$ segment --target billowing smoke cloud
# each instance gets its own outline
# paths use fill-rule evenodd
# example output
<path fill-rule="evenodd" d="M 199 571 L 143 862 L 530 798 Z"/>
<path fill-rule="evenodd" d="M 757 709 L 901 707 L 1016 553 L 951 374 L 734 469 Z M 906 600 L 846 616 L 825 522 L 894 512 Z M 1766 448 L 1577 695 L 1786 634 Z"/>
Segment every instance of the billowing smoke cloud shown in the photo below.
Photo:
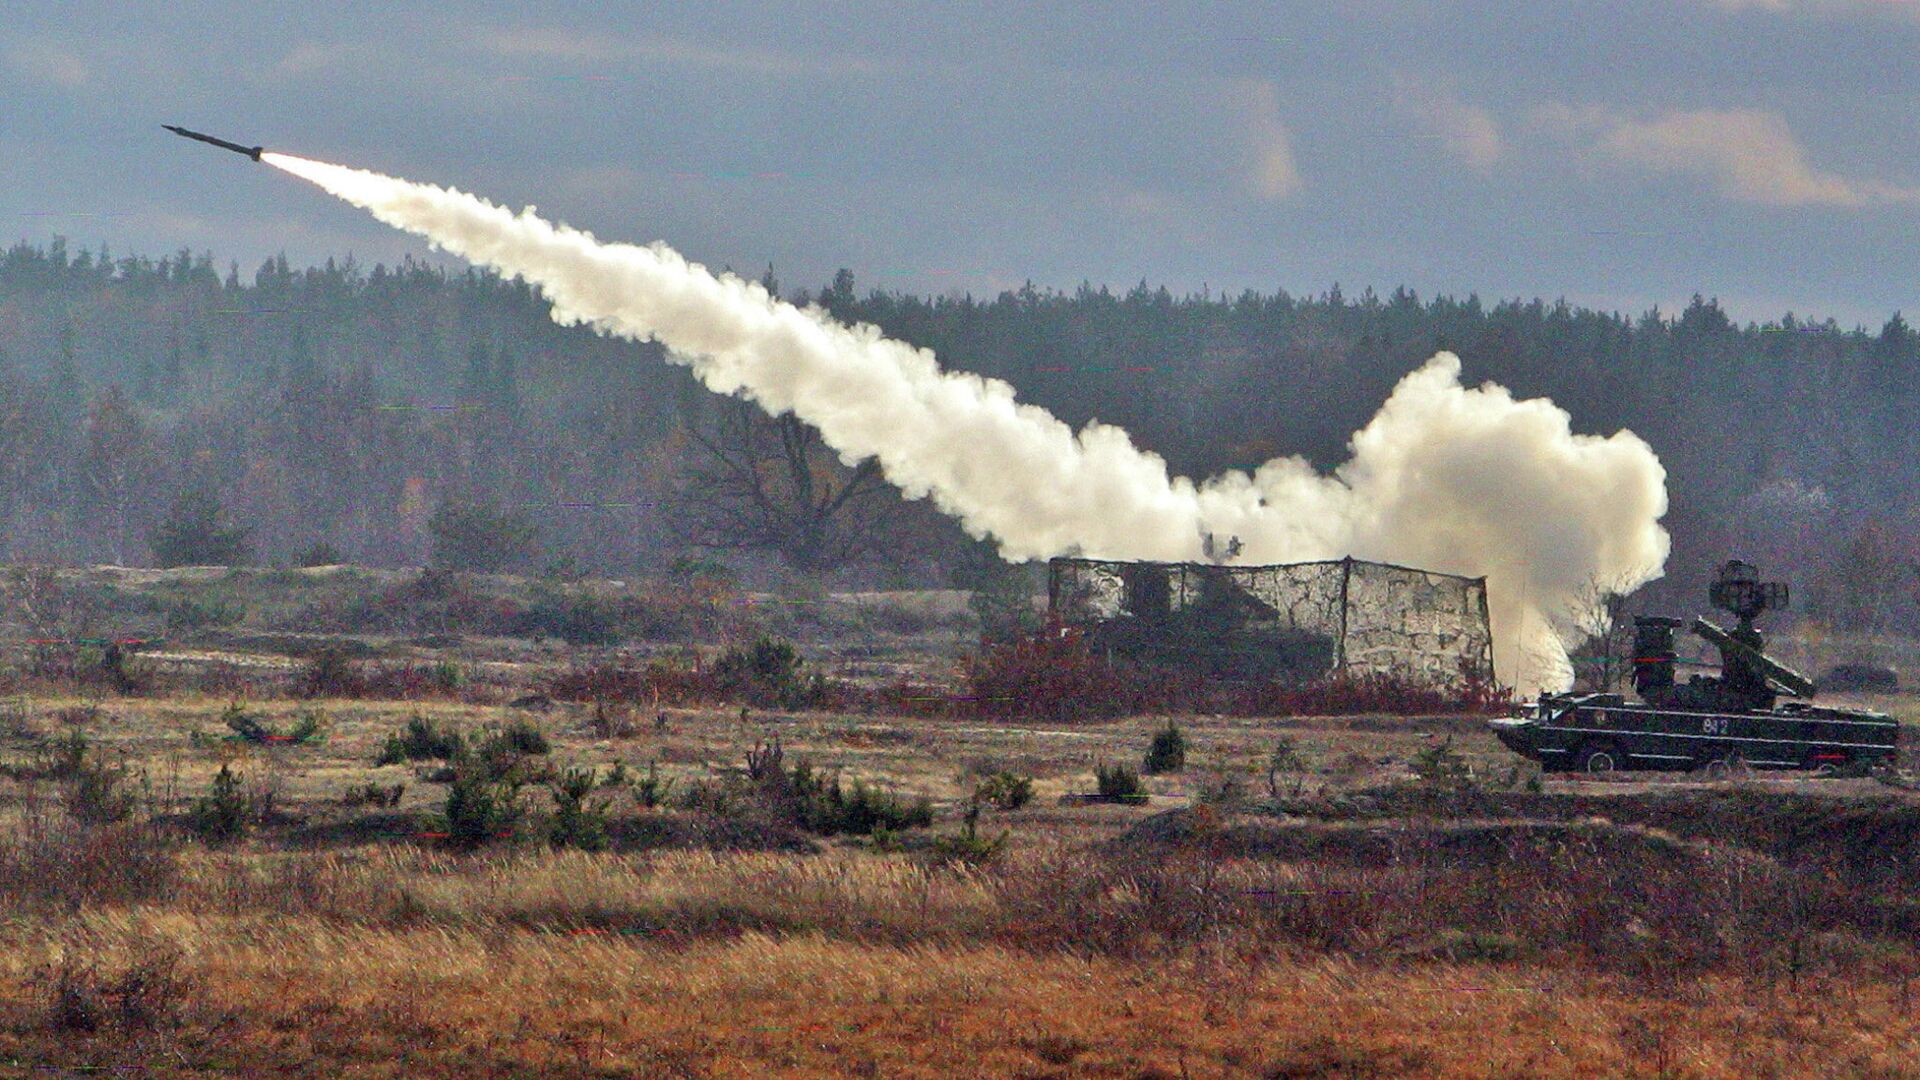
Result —
<path fill-rule="evenodd" d="M 1104 558 L 1198 560 L 1204 533 L 1242 538 L 1241 562 L 1277 562 L 1355 556 L 1488 577 L 1499 673 L 1525 691 L 1564 686 L 1570 678 L 1554 624 L 1589 582 L 1631 587 L 1658 574 L 1666 556 L 1664 470 L 1646 443 L 1627 431 L 1603 438 L 1573 434 L 1567 413 L 1545 400 L 1517 401 L 1500 387 L 1463 388 L 1456 356 L 1442 352 L 1402 381 L 1373 420 L 1352 438 L 1352 459 L 1326 477 L 1298 458 L 1277 458 L 1251 473 L 1229 472 L 1201 483 L 1169 475 L 1164 459 L 1134 447 L 1125 431 L 1095 422 L 1077 433 L 1042 409 L 1019 402 L 1006 382 L 940 369 L 931 352 L 884 338 L 874 326 L 842 326 L 817 309 L 797 308 L 732 275 L 715 275 L 662 245 L 603 244 L 588 234 L 447 189 L 269 152 L 267 161 L 461 257 L 536 283 L 552 304 L 554 320 L 636 340 L 656 340 L 715 392 L 743 394 L 774 414 L 791 411 L 815 426 L 848 463 L 873 456 L 907 497 L 928 498 L 977 536 L 992 536 L 1012 560 L 1075 553 Z"/>

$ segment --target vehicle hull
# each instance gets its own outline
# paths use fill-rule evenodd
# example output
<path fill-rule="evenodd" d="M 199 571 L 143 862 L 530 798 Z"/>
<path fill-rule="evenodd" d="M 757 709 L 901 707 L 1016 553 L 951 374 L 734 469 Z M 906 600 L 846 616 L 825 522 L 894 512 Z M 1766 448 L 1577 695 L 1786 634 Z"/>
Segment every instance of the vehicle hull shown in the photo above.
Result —
<path fill-rule="evenodd" d="M 1865 768 L 1891 763 L 1897 751 L 1898 722 L 1879 713 L 1795 705 L 1763 711 L 1721 712 L 1665 708 L 1626 703 L 1614 695 L 1546 696 L 1524 716 L 1491 721 L 1493 733 L 1509 748 L 1542 764 L 1547 771 L 1629 769 L 1689 769 L 1734 762 L 1765 769 Z"/>

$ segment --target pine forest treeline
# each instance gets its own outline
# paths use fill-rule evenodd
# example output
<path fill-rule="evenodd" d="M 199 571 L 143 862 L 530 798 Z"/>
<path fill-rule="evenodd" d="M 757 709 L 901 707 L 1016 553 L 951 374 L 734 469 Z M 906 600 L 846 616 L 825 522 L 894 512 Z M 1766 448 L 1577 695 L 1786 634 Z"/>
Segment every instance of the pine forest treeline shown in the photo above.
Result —
<path fill-rule="evenodd" d="M 616 576 L 661 567 L 695 543 L 675 487 L 719 412 L 717 402 L 656 350 L 553 324 L 535 289 L 479 271 L 449 271 L 413 261 L 364 269 L 350 259 L 301 270 L 272 258 L 248 277 L 186 250 L 155 260 L 84 251 L 20 243 L 0 256 L 0 560 L 148 564 L 152 529 L 185 491 L 212 490 L 267 563 L 324 543 L 356 563 L 399 566 L 424 562 L 431 516 L 449 500 L 484 502 L 526 514 L 538 528 L 533 559 Z M 1077 425 L 1095 417 L 1125 427 L 1182 473 L 1198 475 L 1296 452 L 1330 469 L 1397 379 L 1442 347 L 1461 354 L 1469 381 L 1496 380 L 1523 396 L 1550 395 L 1589 433 L 1631 427 L 1653 445 L 1668 468 L 1679 574 L 1737 552 L 1804 580 L 1833 575 L 1863 542 L 1895 566 L 1911 562 L 1920 514 L 1920 336 L 1896 313 L 1880 328 L 1847 328 L 1788 315 L 1765 325 L 1735 325 L 1712 299 L 1632 317 L 1556 303 L 1391 293 L 1175 295 L 1163 288 L 1006 291 L 992 298 L 859 292 L 847 270 L 821 289 L 787 294 L 937 352 L 943 364 L 1009 380 L 1023 396 Z M 941 541 L 909 545 L 917 555 L 960 551 L 959 530 L 915 519 Z M 933 581 L 940 561 L 901 558 L 889 574 Z"/>

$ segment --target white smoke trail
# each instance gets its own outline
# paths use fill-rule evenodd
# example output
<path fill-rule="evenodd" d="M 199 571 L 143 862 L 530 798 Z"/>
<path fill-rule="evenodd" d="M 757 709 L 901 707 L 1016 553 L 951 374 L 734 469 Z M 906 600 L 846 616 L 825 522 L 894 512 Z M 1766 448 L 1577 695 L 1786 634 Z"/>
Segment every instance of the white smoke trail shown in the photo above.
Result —
<path fill-rule="evenodd" d="M 1274 459 L 1250 474 L 1232 471 L 1201 483 L 1169 475 L 1163 458 L 1134 447 L 1125 431 L 1095 422 L 1077 433 L 1042 409 L 1017 402 L 1009 383 L 940 369 L 932 352 L 884 338 L 875 326 L 842 326 L 817 309 L 800 310 L 739 277 L 713 274 L 662 245 L 604 244 L 583 232 L 452 190 L 270 152 L 266 161 L 452 253 L 540 286 L 560 324 L 587 323 L 603 333 L 659 342 L 714 392 L 744 394 L 773 414 L 791 411 L 815 426 L 848 463 L 873 456 L 904 495 L 930 498 L 977 536 L 992 536 L 1012 560 L 1076 552 L 1097 558 L 1198 559 L 1204 532 L 1243 538 L 1242 562 L 1279 562 L 1356 556 L 1488 577 L 1497 670 L 1523 691 L 1564 687 L 1571 677 L 1553 624 L 1590 582 L 1632 586 L 1658 575 L 1666 557 L 1664 470 L 1648 445 L 1628 431 L 1604 438 L 1573 434 L 1567 413 L 1545 400 L 1516 401 L 1499 386 L 1461 387 L 1458 358 L 1442 352 L 1402 381 L 1373 420 L 1352 438 L 1352 458 L 1328 478 L 1297 458 Z"/>

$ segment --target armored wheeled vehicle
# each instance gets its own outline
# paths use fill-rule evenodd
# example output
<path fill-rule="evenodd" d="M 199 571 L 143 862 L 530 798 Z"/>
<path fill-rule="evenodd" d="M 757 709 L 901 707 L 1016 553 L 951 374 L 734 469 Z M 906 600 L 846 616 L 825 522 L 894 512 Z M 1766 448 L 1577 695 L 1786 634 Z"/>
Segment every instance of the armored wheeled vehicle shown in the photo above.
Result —
<path fill-rule="evenodd" d="M 1766 654 L 1754 620 L 1762 611 L 1786 607 L 1789 592 L 1782 582 L 1760 582 L 1752 565 L 1735 560 L 1723 566 L 1709 593 L 1713 604 L 1739 618 L 1731 632 L 1698 617 L 1689 628 L 1721 652 L 1720 675 L 1676 683 L 1674 639 L 1681 620 L 1663 616 L 1636 616 L 1632 670 L 1637 702 L 1613 693 L 1545 694 L 1515 716 L 1490 721 L 1495 734 L 1508 748 L 1537 761 L 1548 771 L 1608 772 L 1623 769 L 1701 769 L 1713 774 L 1739 767 L 1810 770 L 1823 773 L 1864 771 L 1894 762 L 1899 724 L 1887 715 L 1865 710 L 1816 706 L 1805 700 L 1777 703 L 1779 696 L 1809 700 L 1816 692 L 1815 683 Z"/>

